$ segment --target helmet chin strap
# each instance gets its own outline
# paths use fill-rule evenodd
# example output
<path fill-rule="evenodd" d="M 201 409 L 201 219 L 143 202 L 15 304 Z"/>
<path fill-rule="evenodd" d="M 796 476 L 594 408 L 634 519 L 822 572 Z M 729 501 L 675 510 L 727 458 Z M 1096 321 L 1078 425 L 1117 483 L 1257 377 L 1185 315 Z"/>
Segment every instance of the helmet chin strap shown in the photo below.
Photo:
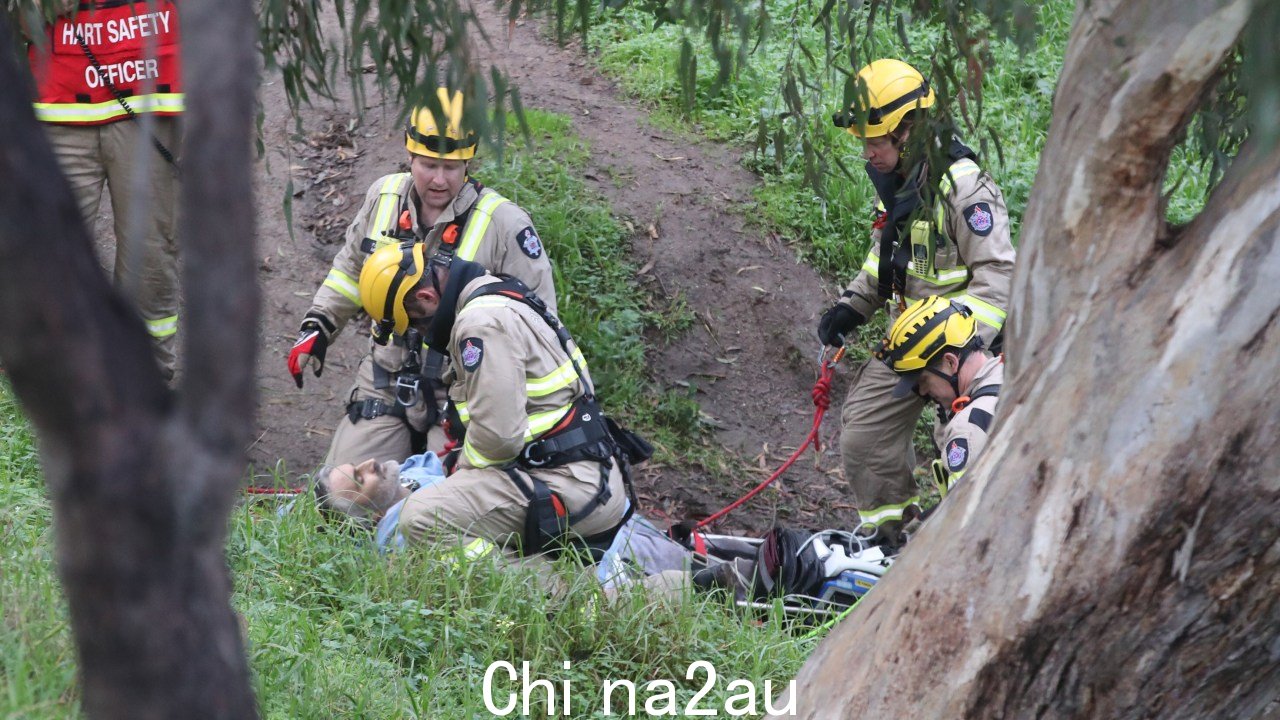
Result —
<path fill-rule="evenodd" d="M 958 400 L 961 396 L 959 388 L 959 380 L 958 371 L 952 374 L 948 374 L 932 367 L 926 367 L 925 371 L 935 375 L 947 381 L 953 390 L 954 395 Z M 958 411 L 954 407 L 954 400 L 952 407 L 952 412 Z M 943 403 L 939 403 L 939 407 L 943 407 Z"/>
<path fill-rule="evenodd" d="M 969 402 L 968 396 L 962 394 L 959 385 L 960 380 L 959 373 L 969 355 L 969 351 L 961 351 L 957 356 L 957 367 L 955 373 L 949 374 L 930 366 L 925 368 L 925 370 L 947 381 L 953 390 L 954 398 L 950 407 L 950 413 L 956 413 L 963 409 Z"/>

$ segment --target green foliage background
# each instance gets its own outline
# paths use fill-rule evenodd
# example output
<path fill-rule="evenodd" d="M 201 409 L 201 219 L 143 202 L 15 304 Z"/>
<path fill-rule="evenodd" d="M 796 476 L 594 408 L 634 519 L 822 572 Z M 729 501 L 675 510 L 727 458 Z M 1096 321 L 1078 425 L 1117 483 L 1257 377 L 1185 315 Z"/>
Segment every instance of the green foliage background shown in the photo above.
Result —
<path fill-rule="evenodd" d="M 704 134 L 712 138 L 756 148 L 746 162 L 763 177 L 754 211 L 802 251 L 808 261 L 843 284 L 853 277 L 866 255 L 875 196 L 863 173 L 858 140 L 830 122 L 831 115 L 841 108 L 845 77 L 858 69 L 847 61 L 852 46 L 833 37 L 814 18 L 820 6 L 799 0 L 765 0 L 762 13 L 772 26 L 728 80 L 720 84 L 713 73 L 699 73 L 692 107 L 686 106 L 679 51 L 686 40 L 693 46 L 697 68 L 715 67 L 715 54 L 706 38 L 676 23 L 656 26 L 650 13 L 640 4 L 600 12 L 591 27 L 591 47 L 603 69 L 615 76 L 626 90 L 651 105 L 657 117 L 674 130 Z M 1003 191 L 1010 213 L 1015 243 L 1050 124 L 1053 94 L 1074 12 L 1073 1 L 1049 0 L 1037 5 L 1035 42 L 1024 48 L 1012 39 L 990 38 L 986 47 L 989 62 L 982 71 L 980 108 L 970 90 L 961 118 L 960 136 L 975 149 Z M 856 53 L 865 60 L 885 56 L 906 60 L 927 73 L 946 41 L 946 28 L 937 22 L 914 22 L 909 9 L 902 10 L 902 23 L 879 21 L 860 40 Z M 1211 175 L 1194 139 L 1178 148 L 1169 175 L 1169 220 L 1185 223 L 1203 206 Z M 798 116 L 788 104 L 785 77 L 792 72 L 806 79 L 793 88 L 806 113 Z"/>

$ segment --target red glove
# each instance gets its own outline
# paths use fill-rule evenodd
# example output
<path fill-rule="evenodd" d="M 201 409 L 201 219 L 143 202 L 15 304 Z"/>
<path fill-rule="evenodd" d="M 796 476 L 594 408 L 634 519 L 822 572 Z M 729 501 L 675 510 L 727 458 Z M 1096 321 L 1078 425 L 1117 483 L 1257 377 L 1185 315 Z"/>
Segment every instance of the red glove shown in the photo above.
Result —
<path fill-rule="evenodd" d="M 317 314 L 309 313 L 300 325 L 299 336 L 288 356 L 288 368 L 298 387 L 303 388 L 303 371 L 314 359 L 315 363 L 313 370 L 316 377 L 321 376 L 329 340 L 333 333 L 333 325 L 324 317 Z"/>

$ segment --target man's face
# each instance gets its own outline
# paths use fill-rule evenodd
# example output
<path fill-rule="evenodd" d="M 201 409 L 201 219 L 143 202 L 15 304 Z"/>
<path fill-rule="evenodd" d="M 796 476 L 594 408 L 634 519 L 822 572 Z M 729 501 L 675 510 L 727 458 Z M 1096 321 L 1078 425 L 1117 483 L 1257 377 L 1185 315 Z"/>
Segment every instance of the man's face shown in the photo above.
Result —
<path fill-rule="evenodd" d="M 956 392 L 947 379 L 933 372 L 926 370 L 919 375 L 916 392 L 920 395 L 935 402 L 944 407 L 949 407 L 956 398 Z M 952 376 L 958 369 L 958 356 L 952 353 L 945 353 L 941 360 L 935 362 L 931 367 L 946 376 Z"/>
<path fill-rule="evenodd" d="M 361 518 L 371 517 L 386 510 L 394 502 L 399 479 L 399 464 L 393 461 L 380 464 L 371 459 L 358 465 L 348 464 L 338 465 L 331 470 L 326 480 L 333 507 L 354 517 Z"/>
<path fill-rule="evenodd" d="M 879 137 L 863 139 L 862 158 L 870 163 L 873 168 L 882 173 L 890 173 L 897 167 L 900 157 L 899 146 L 888 135 Z"/>
<path fill-rule="evenodd" d="M 467 160 L 451 160 L 415 155 L 411 156 L 411 171 L 415 189 L 426 207 L 437 212 L 443 211 L 457 195 L 465 182 L 467 174 Z"/>

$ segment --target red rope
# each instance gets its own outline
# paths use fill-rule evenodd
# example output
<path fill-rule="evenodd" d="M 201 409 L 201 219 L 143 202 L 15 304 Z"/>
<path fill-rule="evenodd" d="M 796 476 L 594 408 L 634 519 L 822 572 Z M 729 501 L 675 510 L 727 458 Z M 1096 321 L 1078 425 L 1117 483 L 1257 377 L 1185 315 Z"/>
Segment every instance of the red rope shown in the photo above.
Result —
<path fill-rule="evenodd" d="M 818 436 L 825 413 L 830 406 L 830 393 L 834 368 L 844 354 L 844 348 L 840 348 L 830 362 L 823 362 L 820 366 L 820 375 L 811 393 L 816 410 L 811 429 L 801 444 L 789 458 L 768 478 L 737 500 L 710 516 L 698 522 L 694 527 L 695 531 L 705 527 L 721 519 L 754 497 L 775 481 L 797 461 L 810 444 L 814 445 L 816 451 L 822 450 Z"/>

